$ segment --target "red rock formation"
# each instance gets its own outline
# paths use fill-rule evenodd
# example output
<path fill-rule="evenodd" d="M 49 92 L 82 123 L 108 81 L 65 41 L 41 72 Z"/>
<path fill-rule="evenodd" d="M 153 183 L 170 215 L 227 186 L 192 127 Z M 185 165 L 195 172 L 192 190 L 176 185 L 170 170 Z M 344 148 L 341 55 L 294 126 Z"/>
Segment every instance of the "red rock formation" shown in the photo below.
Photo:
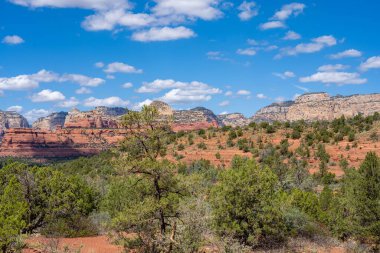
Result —
<path fill-rule="evenodd" d="M 82 156 L 92 155 L 116 145 L 126 136 L 126 131 L 122 129 L 58 129 L 54 132 L 31 129 L 9 129 L 5 131 L 0 148 L 0 156 L 5 157 L 9 156 L 14 157 L 50 158 L 60 158 Z"/>

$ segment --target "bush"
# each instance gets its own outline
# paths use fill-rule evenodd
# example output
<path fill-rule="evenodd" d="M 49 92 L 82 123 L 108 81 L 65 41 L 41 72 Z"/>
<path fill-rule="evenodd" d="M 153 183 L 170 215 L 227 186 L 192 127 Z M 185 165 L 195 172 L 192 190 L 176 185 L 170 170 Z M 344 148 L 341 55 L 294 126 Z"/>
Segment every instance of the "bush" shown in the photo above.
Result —
<path fill-rule="evenodd" d="M 284 218 L 278 207 L 278 193 L 276 190 L 277 178 L 268 168 L 260 169 L 253 160 L 242 160 L 230 170 L 222 172 L 219 183 L 212 189 L 211 196 L 211 202 L 214 209 L 215 221 L 215 226 L 219 235 L 229 235 L 241 242 L 252 247 L 271 245 L 281 242 L 285 239 L 286 235 Z"/>

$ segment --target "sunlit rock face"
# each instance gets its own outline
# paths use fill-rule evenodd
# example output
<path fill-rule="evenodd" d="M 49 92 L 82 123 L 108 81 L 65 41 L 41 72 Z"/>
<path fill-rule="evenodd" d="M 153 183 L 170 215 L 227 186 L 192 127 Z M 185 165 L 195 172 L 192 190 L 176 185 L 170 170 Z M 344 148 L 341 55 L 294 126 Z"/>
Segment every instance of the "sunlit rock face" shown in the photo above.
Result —
<path fill-rule="evenodd" d="M 251 120 L 246 118 L 243 114 L 239 113 L 233 113 L 229 114 L 222 114 L 217 116 L 218 118 L 223 124 L 227 126 L 238 127 L 242 127 L 248 125 L 251 121 Z"/>
<path fill-rule="evenodd" d="M 307 121 L 330 120 L 341 117 L 343 115 L 346 117 L 352 117 L 359 114 L 366 116 L 371 115 L 376 112 L 380 112 L 380 94 L 357 95 L 347 96 L 336 96 L 332 97 L 325 93 L 309 93 L 298 97 L 295 101 L 290 101 L 282 103 L 275 103 L 260 110 L 252 117 L 252 120 L 257 122 L 264 121 L 292 121 L 303 120 Z"/>
<path fill-rule="evenodd" d="M 34 129 L 45 130 L 49 130 L 53 131 L 57 129 L 58 128 L 62 128 L 64 125 L 66 118 L 66 116 L 69 114 L 66 112 L 59 112 L 57 113 L 53 113 L 46 117 L 39 118 L 39 119 L 32 124 L 32 128 Z"/>
<path fill-rule="evenodd" d="M 100 129 L 104 128 L 113 129 L 121 128 L 121 117 L 129 111 L 127 109 L 118 107 L 114 108 L 104 107 L 96 107 L 94 110 L 82 112 L 76 109 L 69 112 L 65 119 L 63 128 L 91 128 Z"/>

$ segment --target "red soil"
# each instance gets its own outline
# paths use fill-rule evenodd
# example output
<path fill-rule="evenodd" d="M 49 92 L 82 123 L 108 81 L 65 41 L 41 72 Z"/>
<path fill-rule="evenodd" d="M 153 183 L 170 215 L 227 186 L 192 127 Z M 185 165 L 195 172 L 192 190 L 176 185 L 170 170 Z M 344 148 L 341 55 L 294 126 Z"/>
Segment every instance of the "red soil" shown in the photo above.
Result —
<path fill-rule="evenodd" d="M 58 248 L 61 252 L 65 247 L 68 247 L 70 251 L 68 252 L 76 252 L 80 249 L 79 253 L 119 253 L 123 252 L 122 247 L 114 245 L 111 243 L 107 236 L 86 237 L 80 238 L 64 238 L 54 239 L 42 237 L 32 237 L 27 240 L 27 248 L 23 250 L 23 253 L 46 253 Z"/>

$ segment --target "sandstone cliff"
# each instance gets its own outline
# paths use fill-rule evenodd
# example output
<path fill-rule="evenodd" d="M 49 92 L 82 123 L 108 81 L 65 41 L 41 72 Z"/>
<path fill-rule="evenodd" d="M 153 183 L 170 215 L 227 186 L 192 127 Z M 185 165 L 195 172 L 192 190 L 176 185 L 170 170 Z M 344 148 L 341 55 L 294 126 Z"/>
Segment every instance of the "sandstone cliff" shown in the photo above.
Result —
<path fill-rule="evenodd" d="M 100 129 L 104 128 L 111 129 L 116 129 L 121 127 L 120 122 L 121 124 L 121 116 L 125 115 L 128 111 L 127 109 L 121 108 L 96 107 L 93 111 L 80 112 L 79 110 L 75 109 L 68 113 L 65 120 L 64 124 L 64 128 L 86 128 L 84 129 L 93 128 Z"/>
<path fill-rule="evenodd" d="M 34 129 L 45 130 L 51 130 L 53 131 L 57 129 L 55 128 L 62 128 L 64 125 L 66 118 L 66 116 L 69 114 L 66 112 L 60 112 L 58 113 L 54 113 L 46 117 L 42 118 L 40 118 L 32 124 L 32 128 Z"/>
<path fill-rule="evenodd" d="M 230 114 L 222 114 L 217 116 L 220 121 L 225 125 L 227 126 L 238 127 L 242 127 L 248 125 L 251 121 L 251 120 L 246 118 L 243 114 L 239 113 L 234 113 Z"/>
<path fill-rule="evenodd" d="M 19 114 L 15 112 L 8 112 L 0 111 L 0 131 L 1 129 L 16 128 L 28 128 L 29 126 L 28 122 L 27 121 L 24 117 Z"/>
<path fill-rule="evenodd" d="M 252 117 L 252 120 L 257 122 L 264 121 L 291 121 L 304 120 L 308 121 L 325 120 L 331 120 L 339 117 L 343 115 L 346 117 L 352 117 L 359 114 L 363 114 L 365 116 L 370 115 L 376 112 L 380 112 L 380 94 L 357 95 L 347 96 L 339 96 L 331 97 L 326 93 L 309 93 L 298 97 L 295 101 L 290 101 L 282 103 L 275 103 L 260 110 Z"/>
<path fill-rule="evenodd" d="M 58 129 L 55 131 L 46 131 L 28 128 L 22 129 L 10 129 L 6 130 L 0 148 L 0 157 L 7 157 L 44 158 L 62 158 L 84 156 L 96 154 L 103 150 L 106 150 L 114 146 L 126 136 L 125 130 L 121 129 Z"/>

